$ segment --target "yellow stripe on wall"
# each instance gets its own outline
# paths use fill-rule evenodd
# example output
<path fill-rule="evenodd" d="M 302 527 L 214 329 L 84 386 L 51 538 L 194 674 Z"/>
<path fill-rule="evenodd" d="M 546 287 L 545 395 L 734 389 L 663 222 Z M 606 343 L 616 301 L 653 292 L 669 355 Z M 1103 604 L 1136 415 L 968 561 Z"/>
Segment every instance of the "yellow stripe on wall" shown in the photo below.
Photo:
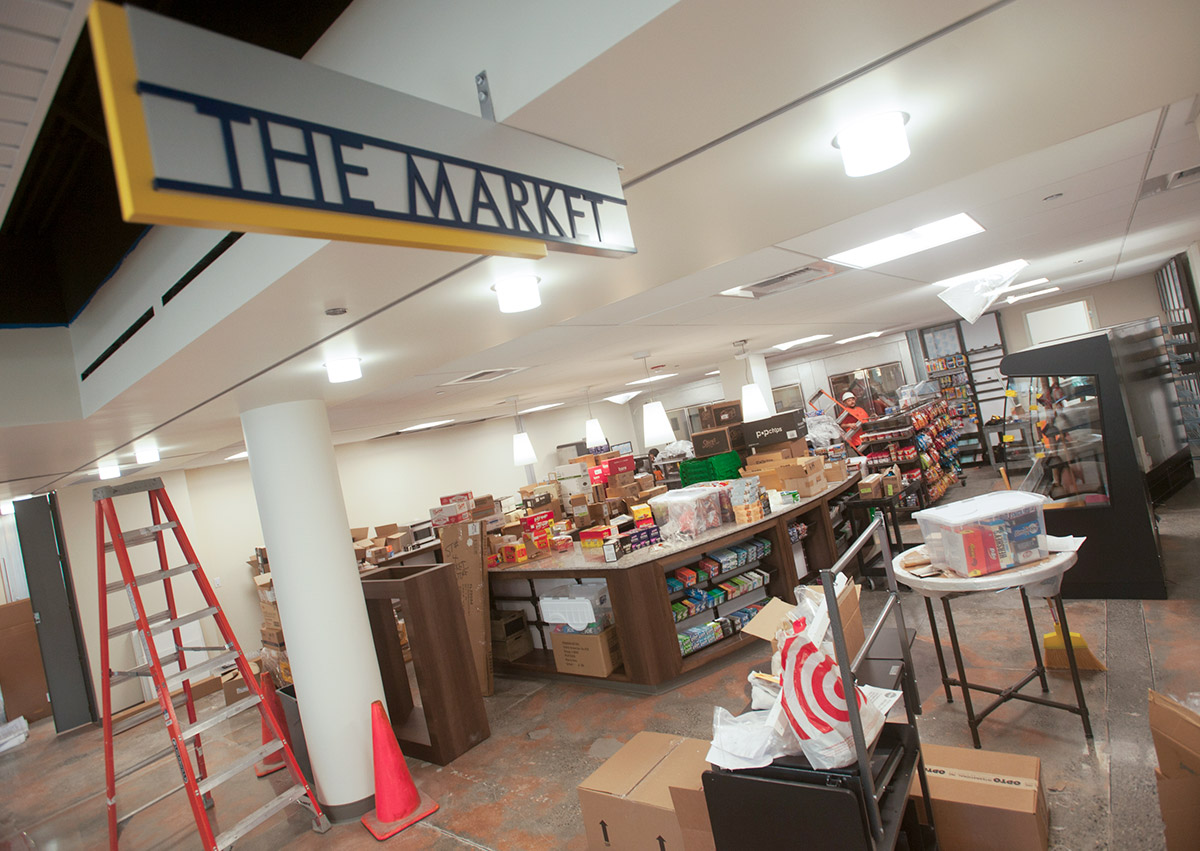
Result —
<path fill-rule="evenodd" d="M 422 223 L 403 222 L 345 213 L 299 209 L 291 206 L 154 189 L 153 159 L 141 101 L 136 90 L 137 68 L 124 7 L 98 0 L 89 9 L 89 27 L 123 219 L 130 222 L 198 227 L 393 245 L 427 249 L 538 259 L 547 256 L 546 244 L 541 240 L 465 230 Z"/>

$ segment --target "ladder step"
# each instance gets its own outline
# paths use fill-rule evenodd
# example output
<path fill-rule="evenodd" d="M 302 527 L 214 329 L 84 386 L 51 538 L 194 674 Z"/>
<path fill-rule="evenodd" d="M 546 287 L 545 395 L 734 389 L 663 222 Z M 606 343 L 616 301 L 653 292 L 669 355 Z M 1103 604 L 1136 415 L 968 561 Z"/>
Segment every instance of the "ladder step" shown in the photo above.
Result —
<path fill-rule="evenodd" d="M 112 731 L 115 736 L 134 728 L 148 720 L 162 715 L 162 711 L 156 699 L 152 705 L 113 724 Z M 186 702 L 186 695 L 182 693 L 172 696 L 172 706 L 177 709 L 183 706 Z"/>
<path fill-rule="evenodd" d="M 202 619 L 217 613 L 219 611 L 218 607 L 210 606 L 210 607 L 160 623 L 152 627 L 150 631 L 152 635 L 154 635 L 173 630 L 179 627 Z"/>
<path fill-rule="evenodd" d="M 199 564 L 189 564 L 167 570 L 159 570 L 135 576 L 134 585 L 139 587 L 143 585 L 164 580 L 185 573 L 193 571 L 198 568 Z M 107 593 L 113 593 L 126 588 L 123 579 L 108 583 L 106 587 Z"/>
<path fill-rule="evenodd" d="M 208 659 L 170 675 L 165 678 L 167 690 L 172 690 L 186 680 L 196 680 L 214 672 L 237 658 L 239 654 L 235 649 Z"/>
<path fill-rule="evenodd" d="M 261 699 L 259 695 L 252 694 L 234 703 L 224 707 L 212 716 L 182 729 L 183 740 L 188 740 L 220 723 L 245 711 L 260 703 Z"/>
<path fill-rule="evenodd" d="M 296 802 L 305 797 L 307 793 L 302 785 L 297 784 L 284 792 L 276 798 L 270 801 L 244 818 L 228 830 L 223 832 L 216 837 L 216 845 L 219 851 L 223 851 L 231 846 L 239 839 L 251 830 L 291 804 Z"/>
<path fill-rule="evenodd" d="M 151 676 L 152 672 L 152 664 L 148 662 L 134 668 L 123 671 L 111 671 L 110 684 L 115 685 L 139 677 Z M 158 659 L 159 665 L 164 666 L 175 663 L 179 661 L 179 652 L 174 652 Z"/>
<path fill-rule="evenodd" d="M 175 753 L 175 747 L 171 745 L 158 752 L 147 757 L 117 772 L 114 776 L 114 780 L 117 784 L 127 777 Z"/>
<path fill-rule="evenodd" d="M 185 784 L 181 783 L 180 784 L 163 793 L 157 797 L 118 818 L 118 825 L 123 824 L 138 814 L 185 788 Z"/>
<path fill-rule="evenodd" d="M 217 774 L 213 774 L 198 783 L 198 787 L 201 794 L 206 794 L 224 782 L 261 761 L 267 756 L 283 748 L 283 742 L 277 738 L 245 754 L 238 760 Z"/>
<path fill-rule="evenodd" d="M 138 629 L 138 625 L 136 621 L 132 621 L 118 626 L 109 628 L 108 635 L 110 639 L 117 636 L 134 632 Z M 169 610 L 164 610 L 151 615 L 147 616 L 147 621 L 150 626 L 168 619 L 171 616 Z"/>
<path fill-rule="evenodd" d="M 121 536 L 126 548 L 155 541 L 159 532 L 178 527 L 179 523 L 172 521 L 139 528 L 121 532 Z M 105 551 L 110 552 L 114 551 L 115 542 L 110 541 L 105 544 Z"/>

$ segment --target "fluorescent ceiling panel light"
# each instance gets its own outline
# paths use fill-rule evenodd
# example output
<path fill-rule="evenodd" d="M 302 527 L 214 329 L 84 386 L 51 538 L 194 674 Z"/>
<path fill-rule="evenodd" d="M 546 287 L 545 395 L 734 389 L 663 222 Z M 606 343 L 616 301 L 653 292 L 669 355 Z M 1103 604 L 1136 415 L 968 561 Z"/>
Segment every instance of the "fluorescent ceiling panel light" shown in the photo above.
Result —
<path fill-rule="evenodd" d="M 226 461 L 240 460 L 248 458 L 248 452 L 244 450 L 234 454 L 225 458 Z"/>
<path fill-rule="evenodd" d="M 633 398 L 640 394 L 641 391 L 633 391 L 616 394 L 605 398 L 605 400 L 616 404 L 626 404 Z"/>
<path fill-rule="evenodd" d="M 342 383 L 359 379 L 362 375 L 361 368 L 361 358 L 344 358 L 328 361 L 325 365 L 330 383 Z"/>
<path fill-rule="evenodd" d="M 513 462 L 515 466 L 525 466 L 537 463 L 537 457 L 528 434 L 524 432 L 520 432 L 513 435 Z"/>
<path fill-rule="evenodd" d="M 551 403 L 541 405 L 518 411 L 519 414 L 526 414 L 551 409 L 561 406 L 565 403 Z"/>
<path fill-rule="evenodd" d="M 661 401 L 653 401 L 643 407 L 644 445 L 648 447 L 663 445 L 674 442 L 676 437 Z"/>
<path fill-rule="evenodd" d="M 743 386 L 741 390 L 741 402 L 743 422 L 751 422 L 764 419 L 772 415 L 768 407 L 761 389 L 757 384 L 750 383 Z"/>
<path fill-rule="evenodd" d="M 672 373 L 661 374 L 653 375 L 626 383 L 626 386 L 631 386 L 642 385 L 651 383 L 672 377 L 674 377 L 678 374 Z"/>
<path fill-rule="evenodd" d="M 1008 296 L 1006 300 L 1008 304 L 1012 304 L 1022 300 L 1036 297 L 1060 291 L 1060 287 L 1053 287 L 1013 296 Z"/>
<path fill-rule="evenodd" d="M 599 419 L 593 418 L 587 420 L 585 424 L 585 443 L 588 448 L 604 446 L 608 443 L 604 434 Z"/>
<path fill-rule="evenodd" d="M 102 462 L 98 464 L 98 475 L 101 480 L 107 480 L 119 478 L 121 474 L 120 466 L 117 462 L 110 461 L 106 462 Z"/>
<path fill-rule="evenodd" d="M 707 373 L 705 373 L 705 377 L 707 377 L 716 376 L 720 374 L 720 370 L 714 370 Z"/>
<path fill-rule="evenodd" d="M 453 423 L 454 419 L 444 419 L 446 420 L 441 420 L 424 423 L 411 426 L 402 429 L 397 433 L 411 432 L 448 424 Z"/>
<path fill-rule="evenodd" d="M 933 286 L 948 288 L 966 283 L 982 283 L 1011 277 L 1029 264 L 1027 260 L 1019 259 L 934 282 Z"/>
<path fill-rule="evenodd" d="M 773 348 L 780 351 L 786 351 L 796 346 L 828 338 L 832 336 L 831 334 L 818 334 L 775 345 Z"/>
<path fill-rule="evenodd" d="M 875 331 L 839 340 L 836 341 L 836 344 L 844 344 L 870 338 L 878 338 L 883 332 L 881 331 Z"/>
<path fill-rule="evenodd" d="M 136 462 L 140 465 L 154 464 L 160 461 L 160 454 L 156 444 L 151 441 L 144 443 L 135 445 L 135 454 Z"/>
<path fill-rule="evenodd" d="M 891 111 L 856 119 L 840 129 L 832 144 L 841 151 L 845 174 L 851 177 L 866 176 L 892 168 L 908 158 L 910 151 L 904 127 L 908 119 L 907 114 L 899 111 Z"/>
<path fill-rule="evenodd" d="M 1048 279 L 1044 277 L 1017 284 L 1011 284 L 1004 289 L 1003 292 L 1010 292 L 1049 283 Z"/>
<path fill-rule="evenodd" d="M 513 313 L 527 311 L 541 306 L 539 286 L 540 278 L 531 274 L 517 274 L 501 278 L 492 286 L 497 296 L 499 309 L 503 313 Z"/>
<path fill-rule="evenodd" d="M 908 230 L 825 258 L 829 262 L 865 269 L 893 260 L 914 254 L 976 234 L 986 230 L 964 212 L 955 215 Z"/>

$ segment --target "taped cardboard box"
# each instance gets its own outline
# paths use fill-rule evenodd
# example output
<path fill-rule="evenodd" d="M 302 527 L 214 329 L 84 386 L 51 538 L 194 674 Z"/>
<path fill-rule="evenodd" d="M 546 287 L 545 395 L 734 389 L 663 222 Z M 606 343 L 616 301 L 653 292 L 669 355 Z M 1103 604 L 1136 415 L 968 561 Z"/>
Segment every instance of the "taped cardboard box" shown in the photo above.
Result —
<path fill-rule="evenodd" d="M 1158 790 L 1160 811 L 1164 826 L 1168 851 L 1196 848 L 1196 838 L 1200 833 L 1200 715 L 1174 699 L 1151 690 L 1149 694 L 1149 723 L 1159 763 L 1155 773 Z"/>
<path fill-rule="evenodd" d="M 610 626 L 597 635 L 566 633 L 552 633 L 551 640 L 556 669 L 562 673 L 598 677 L 606 677 L 622 664 L 623 660 L 615 626 Z"/>
<path fill-rule="evenodd" d="M 933 820 L 941 851 L 1046 851 L 1049 834 L 1049 814 L 1040 773 L 1040 761 L 1037 757 L 921 743 L 933 810 Z M 924 809 L 918 778 L 914 776 L 909 795 L 923 817 Z"/>
<path fill-rule="evenodd" d="M 1165 830 L 1166 848 L 1170 851 L 1194 851 L 1200 831 L 1200 778 L 1185 777 L 1167 778 L 1156 768 L 1155 775 L 1157 784 L 1160 811 Z"/>
<path fill-rule="evenodd" d="M 471 648 L 481 694 L 487 696 L 493 694 L 493 674 L 492 667 L 488 585 L 486 576 L 484 526 L 478 521 L 445 525 L 439 529 L 444 562 L 453 564 Z"/>
<path fill-rule="evenodd" d="M 710 767 L 705 757 L 710 746 L 708 742 L 660 733 L 639 732 L 590 776 L 580 783 L 577 790 L 589 849 L 698 849 L 706 848 L 692 837 L 693 844 L 687 844 L 676 813 L 672 789 L 680 789 L 681 799 L 694 807 L 696 790 L 706 824 L 707 814 L 701 789 L 701 774 Z M 690 833 L 703 833 L 703 827 L 692 822 L 687 825 Z"/>
<path fill-rule="evenodd" d="M 226 705 L 231 705 L 244 698 L 249 694 L 249 687 L 238 670 L 234 669 L 222 675 L 220 679 L 221 687 L 224 693 L 224 698 Z M 259 666 L 254 660 L 247 660 L 252 673 L 257 675 L 261 672 Z"/>
<path fill-rule="evenodd" d="M 866 641 L 860 606 L 860 589 L 855 583 L 849 582 L 838 595 L 838 609 L 842 620 L 848 655 L 853 659 Z M 778 598 L 774 598 L 767 601 L 758 614 L 747 623 L 743 630 L 748 634 L 769 642 L 773 651 L 777 649 L 775 640 L 777 631 L 789 622 L 788 614 L 795 606 Z"/>

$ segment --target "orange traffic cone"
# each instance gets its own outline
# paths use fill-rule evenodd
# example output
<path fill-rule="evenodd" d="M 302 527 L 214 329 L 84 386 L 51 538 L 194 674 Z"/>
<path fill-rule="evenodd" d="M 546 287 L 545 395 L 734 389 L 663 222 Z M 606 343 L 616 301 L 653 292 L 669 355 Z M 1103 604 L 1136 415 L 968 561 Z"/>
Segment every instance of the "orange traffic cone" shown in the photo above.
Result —
<path fill-rule="evenodd" d="M 271 713 L 281 730 L 287 729 L 282 706 L 276 693 L 273 678 L 269 672 L 263 671 L 261 678 L 262 705 L 265 711 Z M 279 749 L 266 756 L 263 761 L 256 764 L 255 769 L 256 776 L 261 778 L 280 770 L 286 767 L 283 749 Z M 262 744 L 267 744 L 276 738 L 263 715 L 261 723 Z"/>
<path fill-rule="evenodd" d="M 361 821 L 371 834 L 379 841 L 387 839 L 436 811 L 439 804 L 417 791 L 381 700 L 372 704 L 372 722 L 375 792 L 375 809 L 363 816 Z"/>

